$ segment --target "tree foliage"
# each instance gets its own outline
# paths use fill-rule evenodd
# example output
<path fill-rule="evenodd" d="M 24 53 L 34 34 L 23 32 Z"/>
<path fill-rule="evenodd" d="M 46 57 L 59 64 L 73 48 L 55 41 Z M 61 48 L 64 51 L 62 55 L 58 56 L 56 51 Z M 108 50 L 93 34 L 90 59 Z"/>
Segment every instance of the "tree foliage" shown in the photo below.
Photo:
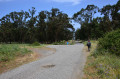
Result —
<path fill-rule="evenodd" d="M 50 12 L 46 11 L 42 11 L 37 15 L 36 16 L 36 11 L 34 7 L 33 6 L 31 10 L 30 8 L 28 12 L 26 11 L 16 12 L 12 12 L 5 16 L 0 19 L 0 42 L 10 43 L 14 42 L 25 43 L 32 43 L 36 41 L 43 43 L 48 43 L 57 42 L 59 41 L 72 39 L 73 33 L 74 28 L 73 27 L 71 23 L 70 25 L 70 19 L 67 14 L 66 14 L 62 12 L 58 9 L 56 8 L 52 8 Z"/>
<path fill-rule="evenodd" d="M 100 9 L 97 6 L 93 5 L 88 5 L 84 10 L 83 8 L 78 12 L 73 15 L 73 19 L 81 25 L 81 27 L 79 31 L 79 33 L 78 33 L 78 29 L 76 32 L 78 34 L 80 35 L 77 35 L 76 38 L 78 38 L 82 40 L 93 39 L 97 39 L 103 36 L 104 34 L 113 30 L 115 30 L 119 28 L 120 28 L 120 0 L 114 5 L 107 5 Z M 102 16 L 100 17 L 96 17 L 96 19 L 94 15 L 97 14 L 99 14 L 100 13 Z M 77 37 L 78 36 L 80 37 Z"/>

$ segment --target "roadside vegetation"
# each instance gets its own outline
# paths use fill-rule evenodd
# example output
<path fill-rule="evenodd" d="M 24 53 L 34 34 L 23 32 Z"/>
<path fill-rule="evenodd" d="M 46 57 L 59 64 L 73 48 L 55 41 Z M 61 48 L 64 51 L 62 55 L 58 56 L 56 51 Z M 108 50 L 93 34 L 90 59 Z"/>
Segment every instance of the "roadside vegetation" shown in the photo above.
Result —
<path fill-rule="evenodd" d="M 53 45 L 67 45 L 67 41 L 68 43 L 68 45 L 74 45 L 75 43 L 75 41 L 74 40 L 70 40 L 66 41 L 64 40 L 60 42 L 54 42 Z"/>
<path fill-rule="evenodd" d="M 41 44 L 34 42 L 36 43 L 30 44 L 0 44 L 0 73 L 2 73 L 6 71 L 14 68 L 26 63 L 36 60 L 39 56 L 39 54 L 31 51 L 30 49 L 33 48 L 40 48 L 45 46 Z"/>
<path fill-rule="evenodd" d="M 12 60 L 17 56 L 24 56 L 24 55 L 29 53 L 32 51 L 29 51 L 29 50 L 25 48 L 21 48 L 20 46 L 16 44 L 17 45 L 13 44 L 9 45 L 11 44 L 3 44 L 1 45 L 0 46 L 0 61 L 3 62 L 9 61 Z"/>
<path fill-rule="evenodd" d="M 92 50 L 94 51 L 91 51 L 89 57 L 88 55 L 88 59 L 84 70 L 85 75 L 83 79 L 119 79 L 120 77 L 120 61 L 119 63 L 120 59 L 120 38 L 119 40 L 120 36 L 120 29 L 113 31 L 106 34 L 105 34 L 103 38 L 100 38 L 98 42 L 92 42 Z"/>
<path fill-rule="evenodd" d="M 40 43 L 36 41 L 37 42 L 32 43 L 32 46 L 40 46 Z"/>
<path fill-rule="evenodd" d="M 31 54 L 33 52 L 28 49 L 33 48 L 40 48 L 46 46 L 37 42 L 36 42 L 32 44 L 1 44 L 0 47 L 0 62 L 5 62 L 13 60 L 17 57 L 21 57 L 27 54 Z"/>

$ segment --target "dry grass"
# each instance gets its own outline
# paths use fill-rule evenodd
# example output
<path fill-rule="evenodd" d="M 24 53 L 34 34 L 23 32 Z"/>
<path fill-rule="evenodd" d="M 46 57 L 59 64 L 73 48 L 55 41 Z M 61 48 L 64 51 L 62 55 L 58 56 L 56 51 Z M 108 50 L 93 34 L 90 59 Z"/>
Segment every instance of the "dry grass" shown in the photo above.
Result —
<path fill-rule="evenodd" d="M 5 62 L 1 62 L 0 65 L 0 73 L 2 73 L 17 67 L 30 62 L 37 60 L 37 58 L 41 56 L 40 54 L 36 53 L 30 53 L 32 54 L 27 54 L 23 56 L 19 56 L 17 57 L 13 60 Z"/>

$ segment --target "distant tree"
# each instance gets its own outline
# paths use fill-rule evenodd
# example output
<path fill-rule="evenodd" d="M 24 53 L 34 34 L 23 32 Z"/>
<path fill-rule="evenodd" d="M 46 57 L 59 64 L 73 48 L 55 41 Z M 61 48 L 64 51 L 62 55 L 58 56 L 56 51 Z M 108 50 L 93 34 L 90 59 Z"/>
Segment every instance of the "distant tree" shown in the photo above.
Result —
<path fill-rule="evenodd" d="M 86 23 L 84 22 L 89 23 L 92 21 L 92 20 L 95 13 L 99 11 L 99 8 L 97 6 L 93 5 L 89 5 L 84 9 L 82 8 L 81 10 L 73 15 L 73 19 L 77 22 L 81 24 Z"/>
<path fill-rule="evenodd" d="M 6 42 L 6 44 L 9 40 L 10 45 L 13 39 L 13 34 L 12 36 L 13 32 L 14 27 L 13 27 L 11 22 L 10 21 L 10 15 L 7 15 L 5 16 L 1 19 L 1 26 L 0 31 L 1 29 L 1 33 L 2 37 L 1 35 L 2 41 L 2 42 Z"/>
<path fill-rule="evenodd" d="M 73 15 L 73 19 L 80 24 L 81 24 L 81 27 L 79 31 L 80 35 L 79 34 L 80 38 L 80 39 L 84 40 L 89 39 L 97 39 L 101 37 L 107 32 L 109 32 L 116 29 L 120 28 L 120 0 L 116 3 L 118 4 L 112 5 L 107 5 L 102 7 L 104 8 L 99 9 L 98 7 L 93 5 L 88 5 L 84 10 L 83 8 L 78 12 Z M 104 16 L 102 17 L 100 17 L 94 18 L 94 14 L 96 13 L 102 13 L 100 14 Z"/>
<path fill-rule="evenodd" d="M 36 27 L 37 25 L 37 38 L 39 41 L 40 42 L 46 42 L 47 40 L 47 22 L 46 24 L 47 16 L 47 11 L 41 11 L 37 17 L 37 22 Z"/>
<path fill-rule="evenodd" d="M 74 39 L 78 40 L 76 39 L 80 39 L 80 29 L 77 29 L 75 33 L 75 37 L 77 38 Z"/>
<path fill-rule="evenodd" d="M 71 35 L 71 33 L 69 36 L 68 32 L 72 32 L 69 30 L 69 28 L 73 30 L 73 26 L 68 22 L 70 21 L 67 14 L 60 12 L 59 9 L 55 8 L 54 7 L 51 11 L 50 13 L 49 11 L 49 15 L 48 19 L 47 24 L 49 27 L 47 28 L 48 40 L 51 40 L 51 42 L 64 40 L 68 40 Z"/>
<path fill-rule="evenodd" d="M 82 8 L 81 10 L 73 15 L 73 19 L 80 24 L 81 24 L 81 31 L 80 29 L 81 34 L 82 34 L 85 36 L 79 35 L 82 36 L 81 39 L 87 39 L 91 37 L 91 33 L 92 29 L 91 22 L 93 21 L 94 15 L 95 13 L 99 11 L 99 8 L 97 6 L 93 5 L 89 5 L 84 9 Z"/>
<path fill-rule="evenodd" d="M 35 29 L 36 20 L 36 16 L 34 16 L 36 11 L 34 7 L 32 7 L 31 11 L 29 8 L 29 14 L 30 20 L 27 21 L 27 29 L 28 27 L 27 36 L 29 38 L 25 39 L 28 40 L 25 42 L 29 42 L 32 43 L 36 41 L 37 41 L 35 37 L 36 30 Z"/>

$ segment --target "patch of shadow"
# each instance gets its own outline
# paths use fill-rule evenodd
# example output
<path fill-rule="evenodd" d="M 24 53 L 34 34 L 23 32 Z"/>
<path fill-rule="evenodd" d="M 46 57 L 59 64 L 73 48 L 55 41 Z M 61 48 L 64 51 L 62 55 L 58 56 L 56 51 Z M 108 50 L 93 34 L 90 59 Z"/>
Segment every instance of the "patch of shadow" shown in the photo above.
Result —
<path fill-rule="evenodd" d="M 41 66 L 44 68 L 51 68 L 56 66 L 52 64 L 47 65 Z"/>

